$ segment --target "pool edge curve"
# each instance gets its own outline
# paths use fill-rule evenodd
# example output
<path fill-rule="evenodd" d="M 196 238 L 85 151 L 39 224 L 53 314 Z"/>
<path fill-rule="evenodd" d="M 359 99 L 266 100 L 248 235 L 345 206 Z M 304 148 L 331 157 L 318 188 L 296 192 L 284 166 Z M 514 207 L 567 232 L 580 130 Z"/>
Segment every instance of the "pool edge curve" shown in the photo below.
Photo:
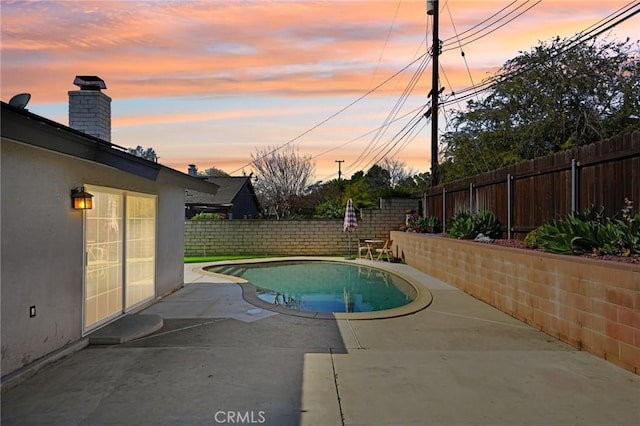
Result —
<path fill-rule="evenodd" d="M 335 257 L 303 256 L 281 257 L 234 260 L 214 262 L 194 268 L 194 272 L 224 279 L 241 286 L 243 299 L 247 302 L 257 307 L 274 312 L 295 316 L 309 318 L 345 320 L 368 320 L 394 318 L 410 315 L 427 308 L 432 303 L 433 299 L 431 292 L 422 284 L 416 280 L 402 273 L 387 267 L 385 262 L 360 259 L 347 260 L 343 258 Z M 256 287 L 247 280 L 237 277 L 208 271 L 206 268 L 213 266 L 281 262 L 291 260 L 326 261 L 349 264 L 358 263 L 396 275 L 410 284 L 416 292 L 416 296 L 414 300 L 407 304 L 399 307 L 377 311 L 351 313 L 302 311 L 290 309 L 282 306 L 276 306 L 259 298 L 256 293 Z"/>

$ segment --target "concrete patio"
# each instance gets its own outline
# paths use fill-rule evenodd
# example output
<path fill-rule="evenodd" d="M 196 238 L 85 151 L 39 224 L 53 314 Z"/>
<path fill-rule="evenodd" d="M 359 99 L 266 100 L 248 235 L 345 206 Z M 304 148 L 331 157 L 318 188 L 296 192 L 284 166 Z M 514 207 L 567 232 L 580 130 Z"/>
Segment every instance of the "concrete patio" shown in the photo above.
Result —
<path fill-rule="evenodd" d="M 2 392 L 2 425 L 211 425 L 222 424 L 321 425 L 636 425 L 640 423 L 640 377 L 562 343 L 443 283 L 404 265 L 357 260 L 353 262 L 392 268 L 419 281 L 433 294 L 433 303 L 427 308 L 409 316 L 376 320 L 333 320 L 296 317 L 260 309 L 244 301 L 238 284 L 193 272 L 199 265 L 185 265 L 185 287 L 141 312 L 162 317 L 164 326 L 154 333 L 117 345 L 92 345 L 43 368 L 36 375 Z"/>

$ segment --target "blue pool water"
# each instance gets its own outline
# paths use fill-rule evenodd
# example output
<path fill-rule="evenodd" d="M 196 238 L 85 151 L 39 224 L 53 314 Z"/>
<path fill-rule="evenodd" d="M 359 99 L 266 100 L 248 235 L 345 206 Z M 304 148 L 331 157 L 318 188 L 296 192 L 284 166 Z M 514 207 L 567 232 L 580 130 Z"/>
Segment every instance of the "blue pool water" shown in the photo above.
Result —
<path fill-rule="evenodd" d="M 415 288 L 405 280 L 388 272 L 366 266 L 346 263 L 308 260 L 310 261 L 288 261 L 218 266 L 206 268 L 212 272 L 240 277 L 254 285 L 259 298 L 274 305 L 280 305 L 294 310 L 318 312 L 368 312 L 390 309 L 405 305 L 414 300 L 417 294 Z"/>

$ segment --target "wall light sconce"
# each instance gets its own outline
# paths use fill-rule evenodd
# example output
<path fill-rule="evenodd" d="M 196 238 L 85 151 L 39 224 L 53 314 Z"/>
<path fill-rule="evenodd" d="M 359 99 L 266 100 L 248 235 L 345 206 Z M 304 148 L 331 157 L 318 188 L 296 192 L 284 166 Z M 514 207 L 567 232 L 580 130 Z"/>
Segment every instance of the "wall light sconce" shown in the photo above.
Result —
<path fill-rule="evenodd" d="M 93 195 L 89 193 L 85 192 L 84 187 L 80 187 L 72 190 L 71 192 L 72 206 L 74 209 L 81 210 L 92 209 L 92 201 Z"/>

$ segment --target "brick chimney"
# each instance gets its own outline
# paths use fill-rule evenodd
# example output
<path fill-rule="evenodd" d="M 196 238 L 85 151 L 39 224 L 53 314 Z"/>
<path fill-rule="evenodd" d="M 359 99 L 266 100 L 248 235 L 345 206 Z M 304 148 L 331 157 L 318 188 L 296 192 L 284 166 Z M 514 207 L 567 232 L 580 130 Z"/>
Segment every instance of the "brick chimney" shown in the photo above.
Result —
<path fill-rule="evenodd" d="M 188 175 L 193 176 L 197 176 L 197 168 L 195 164 L 189 164 L 188 167 Z"/>
<path fill-rule="evenodd" d="M 104 81 L 96 76 L 75 76 L 74 85 L 78 86 L 81 90 L 69 91 L 69 127 L 109 142 L 111 141 L 111 98 L 100 91 L 107 88 Z"/>

